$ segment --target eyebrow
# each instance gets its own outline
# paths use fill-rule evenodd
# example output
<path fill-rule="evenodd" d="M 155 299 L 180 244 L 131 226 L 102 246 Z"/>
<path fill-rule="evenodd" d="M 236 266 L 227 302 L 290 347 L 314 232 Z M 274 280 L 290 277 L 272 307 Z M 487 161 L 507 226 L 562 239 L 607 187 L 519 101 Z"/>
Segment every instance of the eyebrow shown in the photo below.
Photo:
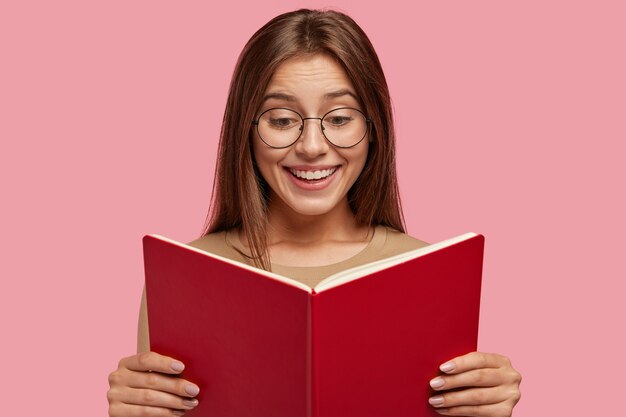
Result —
<path fill-rule="evenodd" d="M 341 89 L 336 91 L 330 92 L 323 96 L 324 100 L 327 100 L 340 97 L 347 95 L 351 96 L 358 102 L 357 96 L 348 89 Z M 263 98 L 263 102 L 269 99 L 276 99 L 288 101 L 293 102 L 297 101 L 296 97 L 285 93 L 277 92 L 267 94 Z"/>

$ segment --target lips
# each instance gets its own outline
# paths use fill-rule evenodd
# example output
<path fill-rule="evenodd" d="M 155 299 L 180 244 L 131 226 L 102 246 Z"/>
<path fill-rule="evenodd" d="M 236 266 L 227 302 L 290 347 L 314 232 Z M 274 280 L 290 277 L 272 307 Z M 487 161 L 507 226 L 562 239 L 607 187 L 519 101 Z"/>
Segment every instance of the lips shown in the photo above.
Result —
<path fill-rule="evenodd" d="M 323 179 L 333 174 L 337 168 L 335 167 L 329 169 L 313 170 L 300 170 L 289 168 L 288 169 L 292 174 L 300 179 L 303 179 L 309 181 L 314 180 L 318 180 Z"/>
<path fill-rule="evenodd" d="M 340 166 L 326 166 L 322 167 L 315 167 L 312 170 L 309 166 L 307 170 L 297 169 L 302 167 L 284 167 L 284 169 L 291 182 L 299 188 L 310 191 L 320 190 L 326 188 L 333 180 L 337 176 L 336 172 L 340 171 Z"/>

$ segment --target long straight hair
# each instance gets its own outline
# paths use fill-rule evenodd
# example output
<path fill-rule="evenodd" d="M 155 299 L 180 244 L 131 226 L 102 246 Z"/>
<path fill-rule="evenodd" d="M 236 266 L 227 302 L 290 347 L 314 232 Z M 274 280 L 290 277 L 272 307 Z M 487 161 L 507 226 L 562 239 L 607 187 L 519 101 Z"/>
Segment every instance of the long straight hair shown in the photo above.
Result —
<path fill-rule="evenodd" d="M 395 159 L 395 135 L 392 110 L 387 83 L 378 57 L 368 37 L 352 18 L 338 11 L 302 9 L 276 16 L 256 32 L 246 44 L 237 61 L 232 78 L 222 124 L 211 201 L 203 235 L 233 228 L 244 228 L 254 266 L 270 271 L 271 265 L 266 237 L 269 188 L 256 166 L 251 148 L 251 121 L 255 119 L 262 102 L 262 98 L 272 76 L 280 64 L 291 58 L 309 54 L 323 53 L 331 56 L 341 65 L 351 80 L 367 116 L 372 120 L 371 139 L 367 159 L 362 172 L 348 193 L 348 201 L 358 223 L 366 226 L 383 225 L 404 232 L 405 226 L 398 188 Z"/>

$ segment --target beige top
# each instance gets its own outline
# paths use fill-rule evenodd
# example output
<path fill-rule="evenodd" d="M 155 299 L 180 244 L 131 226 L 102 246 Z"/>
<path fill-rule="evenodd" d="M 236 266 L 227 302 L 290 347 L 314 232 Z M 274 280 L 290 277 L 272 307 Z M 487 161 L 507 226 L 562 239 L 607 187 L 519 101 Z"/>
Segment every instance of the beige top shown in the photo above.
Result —
<path fill-rule="evenodd" d="M 375 227 L 373 235 L 366 247 L 353 256 L 340 262 L 327 265 L 302 267 L 281 265 L 275 263 L 271 264 L 272 272 L 295 279 L 309 286 L 313 287 L 323 279 L 338 272 L 354 267 L 402 253 L 428 245 L 427 243 L 414 238 L 390 228 L 380 225 Z M 209 234 L 189 243 L 187 245 L 224 257 L 251 265 L 250 253 L 240 241 L 236 232 L 230 230 Z"/>
<path fill-rule="evenodd" d="M 366 247 L 356 254 L 342 261 L 328 265 L 300 267 L 283 265 L 271 263 L 272 272 L 298 280 L 312 288 L 323 279 L 338 272 L 357 266 L 423 247 L 429 244 L 411 237 L 406 234 L 391 228 L 379 225 L 375 227 L 373 235 Z M 186 244 L 193 247 L 230 259 L 251 265 L 250 253 L 243 245 L 234 231 L 230 230 L 207 235 Z M 149 346 L 148 317 L 144 286 L 139 317 L 137 351 L 141 352 L 150 350 Z"/>

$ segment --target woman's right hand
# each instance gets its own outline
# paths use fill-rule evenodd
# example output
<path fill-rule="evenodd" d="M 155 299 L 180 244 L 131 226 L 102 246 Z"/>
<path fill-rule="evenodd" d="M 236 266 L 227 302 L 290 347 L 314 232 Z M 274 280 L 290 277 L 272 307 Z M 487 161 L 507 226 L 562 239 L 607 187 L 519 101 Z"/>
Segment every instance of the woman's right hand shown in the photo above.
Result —
<path fill-rule="evenodd" d="M 109 382 L 110 388 L 107 393 L 110 417 L 164 417 L 179 416 L 184 414 L 186 410 L 193 409 L 199 402 L 194 398 L 200 390 L 198 386 L 177 376 L 185 368 L 181 361 L 153 352 L 142 352 L 135 355 L 121 359 L 117 369 L 109 375 Z"/>

